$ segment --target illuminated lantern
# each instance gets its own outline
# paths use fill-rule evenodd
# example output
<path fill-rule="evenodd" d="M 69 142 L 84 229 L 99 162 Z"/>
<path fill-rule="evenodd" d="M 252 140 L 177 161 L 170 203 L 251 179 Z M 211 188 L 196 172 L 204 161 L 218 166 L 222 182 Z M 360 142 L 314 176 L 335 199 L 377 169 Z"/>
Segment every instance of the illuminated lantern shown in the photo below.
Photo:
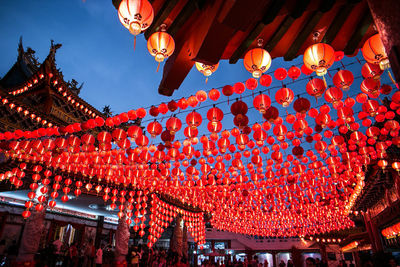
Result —
<path fill-rule="evenodd" d="M 135 36 L 139 34 L 150 26 L 153 21 L 154 15 L 153 7 L 148 0 L 122 0 L 120 4 L 118 9 L 118 13 L 119 19 L 123 26 L 129 30 L 131 34 Z"/>
<path fill-rule="evenodd" d="M 195 111 L 193 111 L 186 116 L 186 121 L 189 127 L 193 129 L 197 129 L 197 127 L 201 124 L 202 120 L 202 116 L 198 113 Z"/>
<path fill-rule="evenodd" d="M 265 74 L 261 76 L 260 80 L 260 84 L 263 86 L 267 87 L 271 85 L 272 81 L 272 79 L 270 75 L 266 74 Z"/>
<path fill-rule="evenodd" d="M 334 87 L 330 87 L 325 93 L 325 100 L 330 103 L 335 104 L 342 99 L 343 95 L 343 93 L 341 89 Z"/>
<path fill-rule="evenodd" d="M 152 138 L 155 138 L 156 136 L 161 134 L 162 130 L 162 126 L 159 122 L 155 121 L 154 121 L 150 123 L 149 123 L 147 127 L 147 131 L 149 132 Z"/>
<path fill-rule="evenodd" d="M 181 129 L 182 125 L 182 124 L 181 120 L 175 117 L 172 117 L 167 120 L 166 125 L 167 130 L 172 134 L 170 135 L 175 135 L 175 133 L 179 131 Z"/>
<path fill-rule="evenodd" d="M 378 114 L 379 102 L 375 100 L 370 100 L 370 99 L 365 102 L 364 102 L 362 106 L 362 110 L 367 113 L 372 117 L 374 117 Z"/>
<path fill-rule="evenodd" d="M 290 67 L 287 73 L 289 77 L 293 80 L 295 80 L 299 78 L 301 74 L 301 70 L 297 66 L 294 66 Z"/>
<path fill-rule="evenodd" d="M 375 34 L 375 35 L 369 38 L 364 44 L 362 48 L 362 53 L 365 60 L 370 63 L 375 64 L 379 64 L 379 65 L 382 70 L 386 69 L 390 67 L 389 60 L 385 50 L 384 46 L 380 37 L 379 34 Z"/>
<path fill-rule="evenodd" d="M 379 66 L 379 65 L 366 62 L 363 66 L 361 70 L 361 73 L 364 78 L 364 79 L 371 78 L 376 79 L 380 79 L 380 77 L 383 72 Z"/>
<path fill-rule="evenodd" d="M 285 68 L 280 68 L 276 69 L 274 73 L 274 77 L 278 80 L 282 81 L 283 80 L 287 77 L 287 72 Z"/>
<path fill-rule="evenodd" d="M 378 166 L 384 170 L 387 166 L 388 164 L 387 160 L 379 160 L 378 162 Z"/>
<path fill-rule="evenodd" d="M 271 57 L 269 53 L 264 49 L 260 47 L 259 47 L 252 49 L 245 54 L 243 62 L 246 69 L 247 70 L 252 74 L 254 78 L 260 78 L 262 74 L 268 70 L 271 64 Z M 262 40 L 259 40 L 258 45 L 261 46 L 262 44 Z"/>
<path fill-rule="evenodd" d="M 208 96 L 211 100 L 215 101 L 219 99 L 220 95 L 220 93 L 217 89 L 213 89 L 209 91 Z"/>
<path fill-rule="evenodd" d="M 212 107 L 207 113 L 207 117 L 209 121 L 213 124 L 217 124 L 219 122 L 223 119 L 223 114 L 222 110 L 216 107 Z"/>
<path fill-rule="evenodd" d="M 201 91 L 196 92 L 196 99 L 200 102 L 204 102 L 207 98 L 207 93 L 203 90 L 199 90 Z"/>
<path fill-rule="evenodd" d="M 284 107 L 288 107 L 290 104 L 294 99 L 294 94 L 292 90 L 288 88 L 284 87 L 280 89 L 275 93 L 275 97 L 276 101 Z"/>
<path fill-rule="evenodd" d="M 206 78 L 206 83 L 207 81 L 209 76 L 217 70 L 219 66 L 219 61 L 217 64 L 211 65 L 204 64 L 199 62 L 195 62 L 195 65 L 198 71 L 203 74 Z"/>
<path fill-rule="evenodd" d="M 354 80 L 354 77 L 351 71 L 347 70 L 340 70 L 334 75 L 333 79 L 333 82 L 335 86 L 341 89 L 346 91 L 349 90 L 350 87 Z"/>
<path fill-rule="evenodd" d="M 306 75 L 308 76 L 309 75 L 313 73 L 313 70 L 309 69 L 306 65 L 303 64 L 301 67 L 301 72 Z"/>
<path fill-rule="evenodd" d="M 371 97 L 375 97 L 379 96 L 380 92 L 380 87 L 381 85 L 380 80 L 378 80 L 369 78 L 363 80 L 360 86 L 362 92 L 370 96 Z"/>
<path fill-rule="evenodd" d="M 326 86 L 323 80 L 318 78 L 314 78 L 307 83 L 306 88 L 307 93 L 311 96 L 318 98 L 323 94 L 326 88 Z"/>
<path fill-rule="evenodd" d="M 161 31 L 153 33 L 149 38 L 147 42 L 147 46 L 148 50 L 152 56 L 154 56 L 156 61 L 160 63 L 170 56 L 174 52 L 175 48 L 175 44 L 174 40 L 171 35 L 168 34 L 165 30 L 165 24 L 161 25 Z"/>
<path fill-rule="evenodd" d="M 306 67 L 316 72 L 317 76 L 322 76 L 326 74 L 328 69 L 334 62 L 335 58 L 334 53 L 334 49 L 330 45 L 322 43 L 317 43 L 307 48 L 304 54 L 303 60 Z"/>
<path fill-rule="evenodd" d="M 311 105 L 309 100 L 305 98 L 300 97 L 294 101 L 294 103 L 293 107 L 296 112 L 304 114 L 310 109 Z"/>
<path fill-rule="evenodd" d="M 266 111 L 271 105 L 271 101 L 269 96 L 264 94 L 259 94 L 254 98 L 253 103 L 254 107 L 261 113 L 264 114 Z"/>

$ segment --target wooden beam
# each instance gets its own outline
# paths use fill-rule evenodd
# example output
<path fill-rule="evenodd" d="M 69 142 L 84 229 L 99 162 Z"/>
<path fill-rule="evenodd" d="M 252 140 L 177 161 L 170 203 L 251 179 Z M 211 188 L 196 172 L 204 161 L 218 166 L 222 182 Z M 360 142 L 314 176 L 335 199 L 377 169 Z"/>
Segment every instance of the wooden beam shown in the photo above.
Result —
<path fill-rule="evenodd" d="M 275 0 L 267 10 L 267 11 L 264 15 L 263 19 L 252 29 L 248 35 L 235 51 L 232 55 L 228 62 L 231 64 L 235 64 L 242 56 L 248 49 L 250 46 L 261 33 L 265 26 L 272 22 L 274 20 L 284 4 L 285 4 L 286 0 Z"/>
<path fill-rule="evenodd" d="M 341 8 L 336 15 L 333 21 L 326 32 L 322 40 L 323 44 L 324 43 L 330 44 L 335 38 L 349 15 L 352 11 L 355 5 L 353 4 L 347 4 L 341 7 Z"/>
<path fill-rule="evenodd" d="M 163 4 L 161 8 L 156 14 L 152 23 L 149 28 L 145 31 L 144 35 L 146 39 L 147 40 L 151 35 L 152 34 L 157 31 L 159 26 L 165 21 L 178 2 L 180 0 L 168 0 L 163 3 Z"/>
<path fill-rule="evenodd" d="M 373 19 L 369 10 L 370 9 L 366 9 L 363 17 L 356 27 L 355 26 L 355 30 L 347 44 L 344 50 L 345 55 L 350 55 L 354 53 L 365 34 L 368 29 L 373 22 Z"/>
<path fill-rule="evenodd" d="M 299 33 L 294 41 L 284 56 L 284 60 L 287 61 L 293 60 L 296 56 L 299 50 L 312 32 L 315 27 L 321 18 L 323 14 L 321 11 L 314 11 L 310 18 L 307 21 L 299 32 Z"/>
<path fill-rule="evenodd" d="M 185 23 L 193 13 L 194 12 L 198 9 L 197 1 L 189 0 L 182 9 L 179 14 L 168 28 L 168 33 L 174 36 Z"/>
<path fill-rule="evenodd" d="M 273 49 L 290 27 L 293 23 L 296 20 L 291 16 L 286 16 L 285 18 L 279 26 L 277 30 L 275 31 L 273 35 L 268 42 L 264 45 L 264 49 L 265 49 L 268 51 L 272 51 Z"/>

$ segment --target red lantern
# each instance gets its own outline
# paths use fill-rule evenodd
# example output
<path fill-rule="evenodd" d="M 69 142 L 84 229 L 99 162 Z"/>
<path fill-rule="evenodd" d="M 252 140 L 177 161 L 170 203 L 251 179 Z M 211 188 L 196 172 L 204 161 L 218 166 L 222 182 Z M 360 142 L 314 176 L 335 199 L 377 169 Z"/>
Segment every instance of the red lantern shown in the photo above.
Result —
<path fill-rule="evenodd" d="M 380 68 L 383 70 L 389 67 L 390 66 L 387 54 L 386 53 L 384 46 L 380 37 L 379 34 L 375 34 L 375 35 L 371 37 L 365 42 L 363 47 L 362 48 L 362 53 L 365 60 L 370 63 L 375 64 L 379 64 Z"/>
<path fill-rule="evenodd" d="M 314 78 L 307 83 L 306 88 L 307 93 L 311 96 L 318 98 L 323 94 L 326 88 L 326 86 L 323 80 L 318 78 Z"/>
<path fill-rule="evenodd" d="M 257 48 L 252 49 L 245 54 L 243 62 L 246 69 L 247 70 L 252 74 L 254 78 L 260 78 L 262 74 L 268 70 L 271 64 L 271 58 L 270 54 L 264 49 L 259 47 Z"/>
<path fill-rule="evenodd" d="M 301 74 L 301 70 L 297 66 L 293 66 L 289 68 L 288 72 L 287 72 L 289 77 L 293 80 L 295 80 L 299 78 Z"/>
<path fill-rule="evenodd" d="M 361 90 L 361 91 L 365 93 L 371 97 L 375 97 L 379 96 L 380 90 L 380 81 L 375 79 L 369 78 L 363 80 L 360 86 Z"/>
<path fill-rule="evenodd" d="M 147 131 L 148 131 L 152 138 L 155 138 L 156 136 L 161 134 L 162 130 L 162 126 L 159 122 L 155 121 L 154 121 L 150 123 L 149 123 L 147 127 Z"/>
<path fill-rule="evenodd" d="M 379 65 L 366 62 L 363 66 L 361 70 L 362 76 L 365 78 L 363 79 L 371 78 L 376 79 L 380 79 L 380 77 L 383 72 L 383 71 L 379 66 Z"/>
<path fill-rule="evenodd" d="M 342 97 L 343 97 L 343 93 L 341 89 L 334 87 L 330 87 L 325 93 L 325 100 L 330 103 L 335 104 L 339 101 L 341 101 Z"/>
<path fill-rule="evenodd" d="M 299 97 L 301 98 L 296 99 L 293 106 L 294 110 L 299 113 L 304 114 L 310 109 L 311 105 L 309 100 L 305 98 Z"/>
<path fill-rule="evenodd" d="M 193 111 L 186 116 L 186 121 L 189 127 L 193 129 L 195 129 L 201 124 L 202 120 L 202 118 L 200 114 L 195 111 Z"/>
<path fill-rule="evenodd" d="M 172 117 L 167 120 L 166 125 L 167 130 L 173 135 L 181 129 L 182 125 L 182 124 L 181 120 L 175 117 Z"/>
<path fill-rule="evenodd" d="M 264 94 L 259 94 L 254 98 L 253 103 L 254 107 L 261 113 L 264 114 L 266 111 L 271 105 L 271 101 L 269 96 Z"/>
<path fill-rule="evenodd" d="M 304 63 L 309 69 L 315 71 L 318 76 L 322 76 L 326 74 L 328 69 L 334 62 L 335 57 L 334 56 L 334 49 L 330 45 L 322 43 L 317 43 L 307 48 L 305 52 L 303 57 Z"/>
<path fill-rule="evenodd" d="M 340 70 L 334 75 L 333 79 L 333 82 L 335 86 L 341 89 L 346 91 L 349 90 L 350 87 L 354 80 L 354 77 L 351 71 L 347 70 Z"/>
<path fill-rule="evenodd" d="M 220 95 L 220 93 L 217 89 L 213 89 L 209 91 L 208 96 L 211 100 L 215 101 L 219 99 Z"/>
<path fill-rule="evenodd" d="M 247 104 L 244 102 L 240 100 L 239 100 L 235 102 L 231 105 L 231 113 L 235 116 L 239 114 L 246 114 L 248 110 Z"/>
<path fill-rule="evenodd" d="M 147 43 L 147 47 L 149 52 L 155 59 L 159 63 L 163 61 L 170 56 L 174 52 L 175 48 L 175 43 L 173 37 L 166 32 L 165 33 L 165 28 L 161 28 L 161 31 L 153 33 L 148 39 Z"/>
<path fill-rule="evenodd" d="M 123 0 L 120 4 L 118 10 L 118 14 L 120 22 L 129 30 L 131 34 L 135 35 L 135 36 L 139 34 L 150 26 L 153 20 L 154 16 L 153 8 L 149 1 L 145 0 Z"/>
<path fill-rule="evenodd" d="M 292 90 L 288 88 L 284 87 L 280 89 L 275 93 L 275 97 L 276 101 L 284 107 L 288 107 L 293 100 L 294 98 L 294 94 Z"/>
<path fill-rule="evenodd" d="M 268 121 L 273 122 L 279 117 L 279 113 L 278 109 L 272 106 L 268 108 L 263 115 L 264 119 L 266 119 Z"/>
<path fill-rule="evenodd" d="M 261 76 L 260 80 L 260 84 L 263 86 L 267 87 L 271 85 L 272 81 L 272 79 L 270 75 L 266 74 L 265 74 Z"/>
<path fill-rule="evenodd" d="M 208 120 L 212 123 L 216 123 L 221 121 L 223 118 L 223 114 L 222 110 L 216 107 L 213 107 L 207 112 L 207 116 Z"/>
<path fill-rule="evenodd" d="M 283 80 L 287 77 L 287 72 L 285 68 L 280 68 L 276 69 L 274 73 L 274 77 L 278 80 L 282 81 Z"/>

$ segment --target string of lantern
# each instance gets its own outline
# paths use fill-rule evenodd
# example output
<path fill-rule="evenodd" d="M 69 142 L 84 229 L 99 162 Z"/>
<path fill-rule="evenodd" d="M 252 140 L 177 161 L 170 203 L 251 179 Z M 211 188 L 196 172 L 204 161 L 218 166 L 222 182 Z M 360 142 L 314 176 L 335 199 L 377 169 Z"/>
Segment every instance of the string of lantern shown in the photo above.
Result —
<path fill-rule="evenodd" d="M 275 92 L 276 104 L 287 112 L 284 121 L 265 90 L 255 95 L 250 112 L 258 113 L 250 116 L 248 105 L 240 97 L 230 105 L 230 114 L 234 115 L 233 128 L 223 119 L 227 113 L 218 107 L 218 102 L 206 112 L 208 135 L 198 136 L 204 127 L 203 116 L 197 110 L 211 106 L 197 106 L 208 99 L 217 101 L 221 94 L 219 90 L 199 91 L 196 95 L 153 108 L 132 110 L 107 119 L 98 117 L 83 123 L 41 131 L 33 136 L 19 130 L 5 134 L 0 146 L 3 153 L 11 160 L 18 163 L 18 167 L 1 175 L 0 179 L 9 182 L 17 188 L 28 182 L 31 189 L 23 216 L 28 218 L 31 209 L 42 210 L 48 201 L 50 207 L 57 205 L 58 189 L 64 192 L 61 201 L 68 201 L 68 194 L 72 191 L 79 196 L 83 188 L 101 193 L 105 202 L 111 201 L 110 208 L 119 210 L 118 216 L 123 218 L 126 202 L 133 203 L 136 195 L 137 207 L 128 206 L 130 224 L 144 235 L 147 196 L 152 196 L 153 206 L 150 222 L 152 227 L 148 245 L 153 246 L 171 216 L 165 221 L 156 210 L 164 205 L 154 194 L 171 196 L 186 205 L 197 208 L 210 215 L 213 228 L 257 236 L 311 236 L 355 226 L 348 216 L 357 197 L 362 190 L 366 166 L 375 159 L 380 167 L 398 169 L 399 163 L 387 155 L 388 147 L 400 145 L 399 132 L 400 92 L 393 92 L 390 86 L 381 86 L 379 77 L 388 66 L 384 50 L 371 47 L 376 46 L 383 47 L 379 39 L 373 38 L 367 41 L 362 50 L 366 63 L 361 71 L 364 79 L 355 100 L 349 96 L 343 101 L 343 92 L 351 87 L 355 79 L 353 74 L 345 69 L 338 70 L 332 78 L 333 87 L 328 87 L 325 75 L 340 53 L 336 53 L 328 44 L 314 44 L 305 52 L 303 72 L 314 72 L 323 78 L 311 78 L 305 89 L 308 95 L 317 98 L 323 96 L 326 102 L 317 109 L 304 96 L 294 100 L 294 91 L 284 86 Z M 221 93 L 228 98 L 234 93 L 241 95 L 246 89 L 255 90 L 259 84 L 271 86 L 272 78 L 266 72 L 272 63 L 269 53 L 262 48 L 261 39 L 257 47 L 247 52 L 244 59 L 245 68 L 255 77 L 243 83 L 222 87 Z M 145 0 L 123 0 L 118 11 L 121 22 L 135 36 L 151 24 L 153 17 L 151 5 Z M 173 40 L 163 26 L 160 31 L 153 34 L 148 41 L 149 51 L 159 63 L 173 53 Z M 180 108 L 178 114 L 149 122 L 145 131 L 137 125 L 128 126 L 127 130 L 118 127 L 121 123 L 155 114 L 173 112 Z M 203 216 L 182 211 L 195 236 L 200 243 L 204 242 L 204 229 Z M 274 73 L 275 79 L 283 81 L 289 71 L 279 67 Z M 104 125 L 110 127 L 94 136 L 88 131 Z M 298 67 L 289 69 L 296 81 L 301 74 Z M 33 171 L 32 181 L 26 181 L 25 173 L 28 168 Z M 249 120 L 258 117 L 264 122 L 251 124 Z M 378 101 L 380 93 L 389 96 L 388 100 Z M 306 151 L 302 145 L 306 142 L 315 146 Z M 295 113 L 290 115 L 287 109 L 292 105 Z M 184 123 L 177 115 L 186 114 Z M 331 116 L 330 111 L 336 111 L 338 116 Z M 161 139 L 160 145 L 155 145 L 157 138 Z M 204 72 L 209 75 L 215 68 Z M 159 123 L 166 119 L 165 127 Z M 134 207 L 136 218 L 132 221 Z M 174 139 L 183 133 L 182 139 Z M 290 140 L 292 152 L 288 152 Z M 182 111 L 190 106 L 188 113 Z M 73 135 L 82 132 L 80 137 Z M 54 190 L 49 194 L 50 187 Z"/>

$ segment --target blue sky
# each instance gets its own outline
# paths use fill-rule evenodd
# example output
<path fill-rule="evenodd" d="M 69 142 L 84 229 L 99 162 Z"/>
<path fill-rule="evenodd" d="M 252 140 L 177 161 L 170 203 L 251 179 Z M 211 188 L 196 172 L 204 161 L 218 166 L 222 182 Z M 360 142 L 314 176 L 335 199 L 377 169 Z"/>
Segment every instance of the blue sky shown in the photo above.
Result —
<path fill-rule="evenodd" d="M 138 38 L 135 52 L 133 48 L 133 37 L 119 22 L 116 11 L 111 0 L 73 0 L 65 1 L 57 0 L 53 1 L 39 0 L 35 1 L 15 0 L 15 1 L 0 1 L 0 32 L 3 37 L 0 47 L 2 61 L 0 65 L 0 76 L 4 76 L 14 63 L 17 55 L 17 47 L 19 36 L 23 37 L 24 47 L 28 46 L 35 50 L 41 61 L 47 56 L 51 39 L 63 44 L 62 48 L 58 50 L 56 58 L 57 65 L 63 72 L 67 80 L 74 78 L 78 81 L 85 84 L 80 96 L 99 110 L 105 105 L 110 105 L 113 111 L 119 113 L 134 108 L 157 104 L 171 99 L 158 95 L 158 85 L 162 77 L 162 69 L 156 73 L 157 64 L 147 50 L 146 41 L 142 34 Z M 179 98 L 190 95 L 194 92 L 201 89 L 209 89 L 245 80 L 251 76 L 244 68 L 241 60 L 234 66 L 225 61 L 220 64 L 217 73 L 212 76 L 206 85 L 204 76 L 197 71 L 194 67 L 178 91 L 174 93 L 173 98 Z"/>

